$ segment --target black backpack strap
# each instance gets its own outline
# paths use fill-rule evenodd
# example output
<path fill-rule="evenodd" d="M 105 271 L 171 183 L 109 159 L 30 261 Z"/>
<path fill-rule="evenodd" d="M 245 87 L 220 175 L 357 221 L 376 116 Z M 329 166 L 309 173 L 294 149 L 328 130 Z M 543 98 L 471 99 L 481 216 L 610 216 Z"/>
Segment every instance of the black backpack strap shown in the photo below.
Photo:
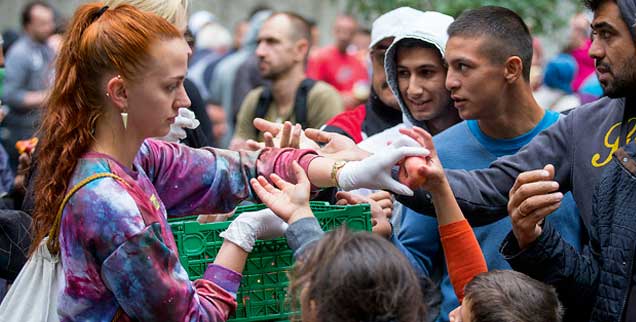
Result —
<path fill-rule="evenodd" d="M 263 89 L 260 95 L 255 109 L 254 118 L 265 118 L 268 110 L 273 100 L 272 92 L 270 86 L 263 86 Z M 258 129 L 254 128 L 255 133 L 255 137 L 258 137 L 259 131 Z"/>
<path fill-rule="evenodd" d="M 309 93 L 317 81 L 306 77 L 301 83 L 296 93 L 294 105 L 294 111 L 296 122 L 304 128 L 308 126 L 307 119 L 307 111 L 308 97 Z M 255 109 L 254 118 L 265 118 L 269 108 L 273 100 L 272 92 L 270 86 L 263 86 L 263 89 L 260 95 Z M 259 132 L 256 128 L 255 128 L 254 129 L 257 137 Z"/>
<path fill-rule="evenodd" d="M 301 83 L 296 93 L 295 99 L 294 110 L 296 122 L 301 125 L 303 129 L 307 128 L 308 97 L 309 93 L 317 81 L 310 78 L 305 78 Z"/>

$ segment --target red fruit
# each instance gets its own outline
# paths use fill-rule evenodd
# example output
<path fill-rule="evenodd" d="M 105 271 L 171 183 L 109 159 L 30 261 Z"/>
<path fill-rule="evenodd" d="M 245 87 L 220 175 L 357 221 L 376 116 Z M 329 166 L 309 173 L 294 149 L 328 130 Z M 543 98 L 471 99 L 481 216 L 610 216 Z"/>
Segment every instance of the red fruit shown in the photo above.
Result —
<path fill-rule="evenodd" d="M 34 137 L 30 139 L 17 141 L 15 146 L 18 151 L 19 154 L 25 153 L 30 153 L 34 150 L 37 145 L 38 141 L 38 137 Z"/>
<path fill-rule="evenodd" d="M 399 177 L 399 181 L 407 186 L 412 189 L 416 189 L 422 186 L 426 182 L 426 178 L 423 174 L 426 168 L 427 162 L 425 157 L 407 157 L 401 162 L 400 166 Z"/>

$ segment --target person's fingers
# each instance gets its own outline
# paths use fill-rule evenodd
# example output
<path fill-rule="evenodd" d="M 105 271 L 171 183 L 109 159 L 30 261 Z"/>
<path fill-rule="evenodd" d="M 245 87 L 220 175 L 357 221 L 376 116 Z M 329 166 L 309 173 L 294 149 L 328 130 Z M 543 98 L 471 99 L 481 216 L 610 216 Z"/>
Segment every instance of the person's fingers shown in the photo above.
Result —
<path fill-rule="evenodd" d="M 393 205 L 393 204 L 392 200 L 388 199 L 380 199 L 382 200 L 377 200 L 375 201 L 378 205 L 384 209 L 387 208 L 391 209 Z"/>
<path fill-rule="evenodd" d="M 293 184 L 290 183 L 284 180 L 277 175 L 277 174 L 274 173 L 270 175 L 270 178 L 274 184 L 278 189 L 283 190 L 293 187 Z"/>
<path fill-rule="evenodd" d="M 525 184 L 540 181 L 545 181 L 552 180 L 554 176 L 554 172 L 550 173 L 550 171 L 543 169 L 536 169 L 538 170 L 533 170 L 520 173 L 517 177 L 514 184 L 510 191 L 510 196 L 516 193 L 519 188 Z M 551 168 L 554 169 L 553 166 L 550 165 Z"/>
<path fill-rule="evenodd" d="M 390 178 L 390 182 L 385 185 L 387 189 L 392 191 L 397 194 L 402 195 L 409 196 L 413 196 L 413 191 L 408 187 Z"/>
<path fill-rule="evenodd" d="M 253 190 L 260 199 L 264 202 L 268 199 L 271 194 L 265 189 L 259 180 L 253 178 L 250 181 Z"/>
<path fill-rule="evenodd" d="M 304 170 L 297 161 L 293 161 L 292 166 L 295 176 L 297 184 L 308 185 L 309 187 L 310 183 L 310 182 L 307 175 Z"/>
<path fill-rule="evenodd" d="M 282 131 L 280 136 L 281 148 L 289 146 L 290 138 L 292 129 L 292 125 L 290 122 L 286 121 L 283 125 Z"/>
<path fill-rule="evenodd" d="M 258 181 L 263 188 L 268 192 L 270 193 L 274 193 L 278 190 L 276 188 L 269 183 L 265 177 L 261 176 L 259 176 L 258 179 Z"/>
<path fill-rule="evenodd" d="M 305 130 L 305 136 L 310 139 L 316 142 L 323 143 L 327 143 L 331 140 L 331 136 L 328 132 L 323 131 L 317 129 L 309 128 Z"/>
<path fill-rule="evenodd" d="M 348 203 L 346 199 L 338 199 L 336 203 L 336 205 L 348 205 Z"/>
<path fill-rule="evenodd" d="M 363 197 L 353 193 L 341 191 L 342 192 L 337 192 L 336 197 L 339 200 L 346 200 L 348 205 L 349 204 L 355 204 L 366 203 L 366 201 Z"/>
<path fill-rule="evenodd" d="M 516 190 L 509 198 L 509 206 L 514 207 L 518 206 L 524 201 L 534 196 L 539 196 L 549 194 L 558 191 L 559 187 L 558 183 L 554 181 L 538 181 L 524 184 L 518 188 Z"/>
<path fill-rule="evenodd" d="M 390 192 L 380 190 L 369 195 L 367 196 L 371 199 L 377 201 L 384 199 L 392 199 L 392 196 Z"/>
<path fill-rule="evenodd" d="M 510 214 L 513 216 L 525 217 L 542 208 L 548 207 L 556 203 L 560 203 L 563 197 L 563 193 L 557 192 L 553 193 L 541 195 L 536 195 L 528 198 L 524 200 L 516 207 L 511 208 Z"/>
<path fill-rule="evenodd" d="M 429 149 L 418 147 L 401 147 L 394 151 L 391 159 L 393 160 L 392 165 L 403 159 L 407 157 L 421 156 L 422 157 L 428 156 L 430 153 Z"/>
<path fill-rule="evenodd" d="M 398 139 L 391 143 L 391 146 L 396 148 L 403 147 L 421 147 L 420 143 L 411 137 L 406 135 L 401 135 Z"/>
<path fill-rule="evenodd" d="M 289 147 L 295 148 L 299 148 L 300 144 L 300 140 L 302 132 L 302 128 L 300 124 L 296 124 L 293 129 L 291 140 Z"/>
<path fill-rule="evenodd" d="M 250 151 L 256 151 L 265 148 L 265 144 L 260 142 L 257 142 L 251 139 L 250 139 L 246 141 L 246 145 Z"/>
<path fill-rule="evenodd" d="M 393 210 L 390 208 L 383 208 L 383 211 L 386 217 L 390 219 L 391 219 L 393 214 Z"/>
<path fill-rule="evenodd" d="M 547 216 L 551 214 L 555 211 L 561 206 L 561 202 L 560 201 L 537 209 L 531 213 L 526 216 L 527 219 L 533 221 L 537 224 L 540 224 Z"/>
<path fill-rule="evenodd" d="M 262 132 L 268 132 L 272 133 L 273 136 L 277 136 L 279 133 L 282 127 L 282 125 L 278 123 L 271 122 L 261 118 L 256 118 L 253 120 L 253 124 L 255 128 Z"/>
<path fill-rule="evenodd" d="M 194 112 L 187 108 L 182 107 L 178 109 L 178 115 L 189 119 L 193 119 L 196 117 Z"/>
<path fill-rule="evenodd" d="M 273 135 L 271 132 L 264 132 L 263 136 L 264 140 L 264 143 L 266 147 L 275 147 L 275 145 Z"/>

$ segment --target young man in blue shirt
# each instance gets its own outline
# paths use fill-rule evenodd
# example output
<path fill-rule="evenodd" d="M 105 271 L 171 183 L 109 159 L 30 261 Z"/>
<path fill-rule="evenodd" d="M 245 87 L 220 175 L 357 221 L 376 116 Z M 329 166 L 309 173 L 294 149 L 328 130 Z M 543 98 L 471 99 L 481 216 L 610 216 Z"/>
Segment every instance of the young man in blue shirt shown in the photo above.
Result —
<path fill-rule="evenodd" d="M 527 27 L 519 16 L 510 10 L 499 7 L 483 7 L 465 13 L 452 23 L 448 29 L 449 39 L 446 45 L 446 61 L 448 65 L 446 84 L 460 116 L 464 121 L 451 127 L 433 138 L 440 159 L 445 168 L 470 170 L 484 168 L 501 156 L 515 153 L 535 136 L 558 120 L 560 114 L 545 111 L 534 100 L 529 82 L 529 71 L 532 58 L 532 39 Z M 406 209 L 399 233 L 393 237 L 394 242 L 407 256 L 418 270 L 428 276 L 441 269 L 442 306 L 438 321 L 448 321 L 448 313 L 459 305 L 448 276 L 437 229 L 438 225 L 434 217 L 424 215 Z M 499 254 L 498 247 L 511 228 L 510 218 L 505 218 L 474 230 L 490 269 L 511 269 L 504 258 Z M 579 250 L 581 246 L 581 236 L 584 231 L 571 195 L 567 195 L 560 208 L 548 219 L 557 227 L 568 242 Z"/>

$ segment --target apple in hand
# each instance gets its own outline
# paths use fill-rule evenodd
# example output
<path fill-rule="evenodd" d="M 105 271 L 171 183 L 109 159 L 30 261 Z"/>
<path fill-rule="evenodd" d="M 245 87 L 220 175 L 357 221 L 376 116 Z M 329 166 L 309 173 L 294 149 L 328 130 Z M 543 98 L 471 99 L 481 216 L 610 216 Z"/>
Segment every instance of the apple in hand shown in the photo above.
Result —
<path fill-rule="evenodd" d="M 422 186 L 426 182 L 426 178 L 423 173 L 424 173 L 427 163 L 426 158 L 422 157 L 412 156 L 404 159 L 400 164 L 399 177 L 399 181 L 403 184 L 407 186 L 412 189 L 416 189 Z"/>

